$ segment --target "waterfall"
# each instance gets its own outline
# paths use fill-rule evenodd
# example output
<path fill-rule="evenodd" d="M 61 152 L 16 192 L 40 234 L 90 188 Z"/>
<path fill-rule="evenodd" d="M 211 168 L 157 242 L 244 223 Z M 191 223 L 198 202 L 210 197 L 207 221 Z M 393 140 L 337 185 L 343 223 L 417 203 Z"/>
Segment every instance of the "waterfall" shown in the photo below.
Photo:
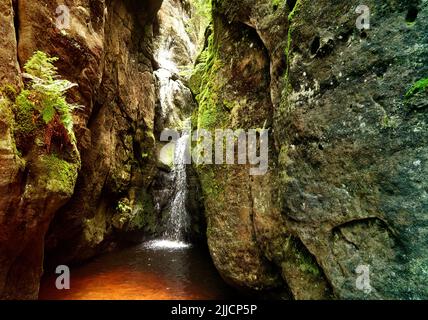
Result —
<path fill-rule="evenodd" d="M 185 241 L 186 232 L 189 230 L 190 224 L 190 218 L 186 208 L 186 202 L 188 194 L 187 173 L 186 163 L 188 163 L 187 158 L 190 138 L 188 134 L 185 134 L 177 141 L 174 156 L 174 165 L 173 172 L 175 183 L 175 194 L 171 204 L 170 214 L 168 218 L 165 235 L 165 239 L 176 241 Z"/>
<path fill-rule="evenodd" d="M 156 113 L 155 124 L 159 131 L 168 128 L 183 128 L 183 123 L 186 130 L 190 129 L 190 120 L 183 120 L 189 117 L 197 106 L 192 93 L 186 85 L 181 71 L 193 66 L 197 51 L 197 46 L 187 31 L 187 27 L 190 22 L 190 15 L 182 5 L 170 0 L 165 0 L 158 15 L 159 29 L 154 42 L 154 56 L 159 67 L 154 73 L 156 77 L 158 90 L 158 105 Z M 186 157 L 190 155 L 189 148 L 190 134 L 183 133 L 183 135 L 175 144 L 172 169 L 168 176 L 168 181 L 173 181 L 174 185 L 165 185 L 165 195 L 168 195 L 168 201 L 164 198 L 156 200 L 155 207 L 165 222 L 165 231 L 160 240 L 151 242 L 148 246 L 158 248 L 179 248 L 188 246 L 185 241 L 190 228 L 190 216 L 186 207 L 189 193 L 186 163 L 190 163 Z"/>
<path fill-rule="evenodd" d="M 183 133 L 182 137 L 176 141 L 174 153 L 174 165 L 170 174 L 173 176 L 174 186 L 174 191 L 166 221 L 165 231 L 161 239 L 149 242 L 146 246 L 153 249 L 163 248 L 172 249 L 180 249 L 190 247 L 186 242 L 186 237 L 190 228 L 190 216 L 186 207 L 189 191 L 187 177 L 187 165 L 190 161 L 190 134 L 186 133 Z"/>

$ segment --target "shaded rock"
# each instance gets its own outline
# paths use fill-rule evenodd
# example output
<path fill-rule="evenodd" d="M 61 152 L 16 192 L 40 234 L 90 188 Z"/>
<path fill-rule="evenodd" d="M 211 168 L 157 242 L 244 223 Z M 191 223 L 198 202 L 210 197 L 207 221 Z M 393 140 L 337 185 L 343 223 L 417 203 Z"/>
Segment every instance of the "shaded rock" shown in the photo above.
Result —
<path fill-rule="evenodd" d="M 419 1 L 405 1 L 388 5 L 380 1 L 370 1 L 365 4 L 371 9 L 371 29 L 361 32 L 355 27 L 357 1 L 334 5 L 326 2 L 311 3 L 301 0 L 290 26 L 289 69 L 284 95 L 284 101 L 277 113 L 277 143 L 282 146 L 283 164 L 282 169 L 286 174 L 280 193 L 288 229 L 300 239 L 314 256 L 322 268 L 336 296 L 342 298 L 427 298 L 426 284 L 426 226 L 422 219 L 427 206 L 423 190 L 426 182 L 420 178 L 426 171 L 427 131 L 419 126 L 427 121 L 426 114 L 409 109 L 404 96 L 410 85 L 426 75 L 427 54 L 426 16 L 428 12 L 427 4 Z M 370 289 L 365 292 L 356 286 L 358 266 L 370 266 Z M 412 26 L 405 22 L 406 13 L 414 6 L 418 8 L 418 18 Z"/>
<path fill-rule="evenodd" d="M 54 266 L 88 258 L 101 251 L 113 239 L 115 233 L 143 228 L 138 210 L 133 210 L 126 223 L 117 223 L 123 216 L 118 207 L 120 201 L 125 196 L 136 209 L 142 202 L 146 215 L 150 202 L 144 197 L 145 191 L 153 178 L 156 162 L 147 160 L 155 148 L 154 119 L 155 88 L 152 65 L 152 21 L 162 1 L 146 1 L 99 1 L 83 2 L 69 1 L 65 3 L 70 10 L 70 29 L 58 30 L 56 24 L 58 5 L 63 3 L 39 1 L 16 1 L 15 12 L 11 1 L 3 1 L 0 7 L 0 19 L 2 23 L 2 60 L 0 74 L 2 84 L 20 84 L 17 56 L 21 65 L 38 49 L 58 57 L 57 67 L 61 76 L 80 85 L 69 94 L 69 99 L 86 107 L 74 116 L 78 148 L 51 157 L 31 142 L 23 160 L 16 149 L 13 134 L 14 123 L 6 97 L 1 96 L 1 177 L 0 187 L 8 196 L 0 199 L 0 258 L 0 297 L 5 298 L 37 298 L 39 280 L 42 273 L 44 245 L 47 253 L 46 265 Z M 79 152 L 82 156 L 82 167 L 81 171 Z M 37 139 L 37 134 L 26 139 Z M 17 26 L 16 37 L 13 26 Z M 44 243 L 49 224 L 50 229 Z M 57 211 L 54 222 L 50 223 Z"/>
<path fill-rule="evenodd" d="M 82 169 L 73 198 L 57 215 L 51 226 L 50 235 L 47 240 L 48 265 L 54 265 L 60 262 L 81 261 L 89 258 L 101 250 L 118 234 L 128 231 L 143 230 L 152 219 L 153 212 L 146 207 L 144 211 L 147 190 L 156 173 L 156 163 L 153 157 L 155 148 L 154 127 L 155 105 L 155 86 L 152 63 L 152 21 L 154 14 L 147 20 L 142 20 L 140 13 L 146 10 L 148 3 L 140 4 L 135 1 L 109 1 L 105 9 L 107 14 L 103 31 L 103 57 L 101 66 L 102 81 L 94 89 L 94 94 L 91 98 L 94 109 L 88 120 L 81 139 Z M 120 208 L 121 199 L 127 199 L 132 214 L 124 213 Z M 157 2 L 157 9 L 161 2 Z"/>
<path fill-rule="evenodd" d="M 270 78 L 268 53 L 256 31 L 240 22 L 227 23 L 223 15 L 216 12 L 213 23 L 213 31 L 209 33 L 208 46 L 198 60 L 199 64 L 195 69 L 192 88 L 197 96 L 199 111 L 197 122 L 198 127 L 209 130 L 214 134 L 214 130 L 222 128 L 241 129 L 259 128 L 271 126 L 272 106 L 269 88 Z M 254 225 L 256 217 L 272 211 L 277 212 L 276 205 L 271 199 L 271 185 L 265 183 L 267 190 L 263 193 L 253 194 L 253 188 L 264 181 L 269 181 L 271 177 L 267 175 L 259 179 L 250 176 L 250 167 L 241 165 L 206 165 L 196 167 L 202 186 L 206 211 L 208 244 L 215 265 L 225 280 L 231 284 L 244 288 L 258 290 L 275 288 L 283 285 L 279 271 L 265 255 L 257 240 L 257 231 Z"/>
<path fill-rule="evenodd" d="M 1 85 L 9 84 L 18 85 L 21 80 L 19 76 L 19 67 L 17 59 L 17 45 L 15 23 L 16 16 L 12 0 L 4 0 L 0 5 L 0 34 L 1 38 L 0 55 L 1 59 L 0 64 L 0 81 Z"/>
<path fill-rule="evenodd" d="M 274 141 L 270 151 L 271 162 L 269 175 L 261 179 L 249 179 L 243 168 L 198 167 L 204 191 L 210 250 L 217 268 L 226 280 L 242 287 L 261 289 L 271 286 L 284 286 L 295 299 L 356 298 L 426 298 L 426 225 L 422 216 L 427 207 L 424 186 L 426 131 L 425 101 L 427 90 L 417 90 L 414 96 L 412 84 L 420 83 L 426 76 L 426 2 L 408 1 L 386 4 L 380 1 L 366 2 L 372 13 L 370 30 L 361 31 L 356 28 L 356 1 L 343 3 L 299 1 L 288 1 L 276 4 L 269 1 L 214 1 L 212 34 L 208 33 L 206 51 L 200 57 L 190 82 L 199 103 L 198 127 L 203 128 L 259 128 L 264 124 L 272 129 Z M 365 287 L 357 286 L 363 268 L 368 269 L 370 281 Z M 410 10 L 417 11 L 415 21 L 406 21 Z M 278 278 L 278 270 L 283 279 L 284 285 Z M 251 112 L 254 105 L 257 113 Z"/>

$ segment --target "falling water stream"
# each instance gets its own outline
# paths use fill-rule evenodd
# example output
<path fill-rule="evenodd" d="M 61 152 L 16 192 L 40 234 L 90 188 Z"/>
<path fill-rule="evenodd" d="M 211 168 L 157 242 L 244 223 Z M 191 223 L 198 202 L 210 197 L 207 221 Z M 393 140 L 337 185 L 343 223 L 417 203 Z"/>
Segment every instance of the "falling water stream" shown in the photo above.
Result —
<path fill-rule="evenodd" d="M 190 226 L 190 219 L 186 207 L 186 202 L 188 194 L 186 159 L 186 155 L 188 150 L 189 136 L 184 134 L 176 143 L 174 161 L 174 167 L 173 171 L 175 179 L 175 194 L 171 206 L 171 213 L 167 225 L 166 238 L 177 241 L 181 241 L 185 240 L 185 235 Z"/>
<path fill-rule="evenodd" d="M 191 246 L 186 243 L 186 235 L 190 228 L 190 217 L 186 207 L 186 203 L 189 192 L 188 193 L 187 174 L 187 167 L 188 144 L 190 139 L 188 134 L 184 134 L 175 144 L 174 161 L 174 165 L 172 173 L 174 177 L 174 195 L 172 199 L 169 213 L 166 224 L 166 231 L 161 239 L 152 241 L 147 244 L 148 247 L 153 248 L 167 248 L 171 249 L 176 248 L 185 248 Z"/>

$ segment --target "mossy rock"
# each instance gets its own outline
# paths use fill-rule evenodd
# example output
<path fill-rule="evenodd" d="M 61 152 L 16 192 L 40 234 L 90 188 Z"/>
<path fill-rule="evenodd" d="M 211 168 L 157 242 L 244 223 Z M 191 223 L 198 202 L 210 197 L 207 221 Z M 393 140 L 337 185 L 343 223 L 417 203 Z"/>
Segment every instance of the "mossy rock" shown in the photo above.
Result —
<path fill-rule="evenodd" d="M 408 99 L 420 92 L 424 92 L 428 91 L 428 78 L 425 78 L 418 81 L 414 84 L 412 86 L 407 92 L 405 96 L 406 99 Z"/>
<path fill-rule="evenodd" d="M 47 191 L 54 193 L 59 193 L 69 197 L 73 195 L 80 165 L 81 164 L 71 163 L 59 158 L 55 155 L 43 155 L 39 157 L 36 165 L 39 176 L 40 175 L 39 182 L 44 185 Z"/>

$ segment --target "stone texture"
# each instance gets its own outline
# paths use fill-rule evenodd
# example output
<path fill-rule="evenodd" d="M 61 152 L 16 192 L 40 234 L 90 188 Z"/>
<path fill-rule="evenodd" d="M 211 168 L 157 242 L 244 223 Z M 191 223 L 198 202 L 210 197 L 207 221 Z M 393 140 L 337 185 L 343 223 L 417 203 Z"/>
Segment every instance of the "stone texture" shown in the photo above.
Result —
<path fill-rule="evenodd" d="M 19 67 L 17 59 L 17 54 L 16 35 L 14 21 L 15 23 L 15 16 L 13 4 L 16 1 L 9 0 L 5 0 L 0 3 L 0 34 L 1 38 L 0 57 L 1 57 L 0 64 L 0 83 L 3 85 L 7 83 L 17 85 L 20 83 L 19 72 Z"/>
<path fill-rule="evenodd" d="M 143 220 L 145 214 L 150 214 L 145 190 L 153 177 L 156 162 L 149 155 L 154 152 L 154 135 L 155 87 L 152 66 L 152 21 L 162 1 L 64 1 L 15 1 L 15 12 L 10 1 L 2 1 L 0 8 L 1 33 L 9 35 L 2 38 L 2 60 L 0 72 L 2 84 L 20 84 L 18 61 L 22 65 L 38 49 L 60 58 L 57 64 L 61 76 L 80 85 L 69 94 L 70 99 L 84 106 L 84 110 L 77 113 L 74 118 L 78 149 L 71 150 L 73 158 L 54 160 L 35 144 L 22 160 L 16 149 L 13 134 L 14 121 L 6 97 L 1 96 L 1 176 L 0 189 L 8 196 L 0 199 L 0 297 L 11 299 L 37 298 L 39 281 L 42 271 L 44 249 L 46 249 L 49 266 L 85 259 L 102 250 L 103 241 L 111 238 L 112 234 L 146 227 Z M 116 230 L 113 225 L 114 216 L 124 214 L 116 209 L 121 198 L 127 198 L 135 209 L 130 217 Z M 56 28 L 56 9 L 59 4 L 66 4 L 70 9 L 70 28 L 62 31 Z M 70 175 L 65 182 L 61 180 L 61 171 L 64 167 Z M 80 172 L 75 192 L 74 188 L 78 171 Z M 44 244 L 44 238 L 50 224 L 50 230 Z M 81 171 L 79 152 L 83 158 Z M 16 38 L 14 31 L 15 24 L 18 28 Z"/>
<path fill-rule="evenodd" d="M 294 299 L 361 298 L 365 299 L 397 298 L 414 299 L 427 297 L 426 284 L 427 279 L 426 220 L 424 216 L 427 209 L 426 184 L 422 178 L 426 172 L 426 111 L 427 92 L 423 87 L 414 94 L 406 94 L 413 84 L 427 76 L 427 1 L 370 1 L 366 3 L 371 10 L 371 29 L 360 32 L 356 27 L 358 2 L 303 1 L 214 1 L 213 36 L 207 39 L 207 50 L 200 58 L 190 82 L 199 102 L 198 127 L 212 129 L 219 126 L 233 128 L 259 128 L 264 122 L 272 130 L 271 169 L 265 180 L 249 179 L 243 168 L 198 168 L 205 197 L 208 225 L 208 240 L 215 264 L 225 279 L 238 286 L 259 289 L 271 286 L 284 286 Z M 356 285 L 359 275 L 356 271 L 359 266 L 370 266 L 370 290 L 360 290 Z M 251 33 L 250 42 L 244 35 Z M 278 280 L 279 273 L 285 284 Z M 257 114 L 251 111 L 256 105 Z"/>
<path fill-rule="evenodd" d="M 427 23 L 428 5 L 426 1 L 401 1 L 397 2 L 369 1 L 365 3 L 371 10 L 371 29 L 360 32 L 355 28 L 357 0 L 334 4 L 327 1 L 318 1 L 316 5 L 307 1 L 301 1 L 290 25 L 289 68 L 283 103 L 277 114 L 277 140 L 284 160 L 282 169 L 288 174 L 280 194 L 289 230 L 300 238 L 322 267 L 336 296 L 342 298 L 399 298 L 414 299 L 427 297 L 427 228 L 425 214 L 427 209 L 426 182 L 422 178 L 427 172 L 427 151 L 426 109 L 427 93 L 421 91 L 412 103 L 404 97 L 411 85 L 427 75 Z M 370 265 L 372 291 L 367 294 L 356 288 L 356 268 L 360 265 Z M 406 21 L 406 15 L 416 7 L 419 13 L 415 22 Z"/>
<path fill-rule="evenodd" d="M 7 31 L 7 36 L 2 37 L 2 49 L 1 78 L 2 92 L 0 96 L 1 127 L 0 132 L 1 149 L 0 164 L 0 189 L 2 193 L 0 204 L 0 298 L 6 299 L 17 298 L 37 298 L 39 279 L 42 273 L 43 249 L 43 240 L 50 221 L 55 213 L 72 195 L 80 164 L 80 160 L 75 146 L 66 151 L 71 158 L 48 157 L 45 149 L 34 143 L 34 139 L 40 138 L 41 132 L 36 132 L 31 143 L 31 147 L 26 154 L 19 154 L 14 136 L 15 124 L 11 99 L 15 91 L 21 83 L 17 58 L 17 46 L 14 25 L 14 20 L 19 24 L 11 1 L 2 1 L 0 8 L 0 18 L 2 22 L 2 35 Z"/>
<path fill-rule="evenodd" d="M 222 128 L 239 129 L 261 128 L 270 125 L 272 118 L 272 105 L 269 90 L 270 81 L 268 52 L 254 29 L 237 22 L 229 24 L 223 16 L 217 14 L 214 18 L 213 29 L 208 41 L 209 45 L 199 59 L 190 83 L 199 103 L 199 112 L 196 125 L 201 129 L 213 130 Z M 259 184 L 270 180 L 271 176 L 267 175 L 262 178 L 252 178 L 249 173 L 250 167 L 239 165 L 205 165 L 197 167 L 204 194 L 208 230 L 207 231 L 208 243 L 214 263 L 226 281 L 240 287 L 258 290 L 275 288 L 282 285 L 280 274 L 273 264 L 269 262 L 257 242 L 254 221 L 258 216 L 276 209 L 275 204 L 271 203 L 271 185 L 264 183 L 268 188 L 265 193 L 256 190 Z"/>
<path fill-rule="evenodd" d="M 156 162 L 153 158 L 155 146 L 154 123 L 156 93 L 152 62 L 152 21 L 157 10 L 147 4 L 134 1 L 111 1 L 106 4 L 107 17 L 105 21 L 101 70 L 102 80 L 92 96 L 93 111 L 82 131 L 80 142 L 82 157 L 82 169 L 74 196 L 71 200 L 57 215 L 51 226 L 51 230 L 47 242 L 48 264 L 53 266 L 60 262 L 81 261 L 91 257 L 105 247 L 116 233 L 143 229 L 153 232 L 153 206 L 147 194 L 147 190 L 156 172 Z M 123 198 L 130 206 L 130 213 L 121 211 L 118 205 Z M 140 15 L 147 9 L 153 10 L 153 15 L 148 17 Z M 161 5 L 158 1 L 157 8 Z"/>

